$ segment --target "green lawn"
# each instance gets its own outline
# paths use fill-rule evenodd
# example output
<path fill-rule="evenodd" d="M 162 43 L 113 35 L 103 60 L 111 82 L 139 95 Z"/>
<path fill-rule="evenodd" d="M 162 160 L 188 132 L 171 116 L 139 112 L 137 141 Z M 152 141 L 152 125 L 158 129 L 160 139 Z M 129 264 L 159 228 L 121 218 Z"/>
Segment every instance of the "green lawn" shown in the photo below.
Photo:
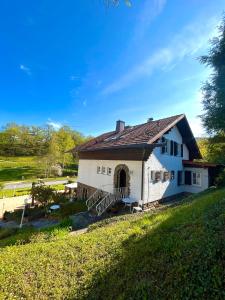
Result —
<path fill-rule="evenodd" d="M 19 189 L 11 190 L 13 189 L 8 189 L 0 190 L 0 199 L 10 197 L 26 195 L 30 194 L 31 189 L 29 188 L 17 188 Z M 65 189 L 65 185 L 61 184 L 57 184 L 59 185 L 49 185 L 53 188 L 58 191 L 60 190 L 64 190 Z"/>
<path fill-rule="evenodd" d="M 27 180 L 31 180 L 36 179 L 40 177 L 44 177 L 44 167 L 42 158 L 37 156 L 23 157 L 4 157 L 0 156 L 0 183 L 2 182 L 3 183 L 11 181 L 21 181 L 22 179 Z M 76 173 L 77 168 L 76 164 L 73 164 L 65 169 L 65 176 L 70 175 L 68 176 L 74 175 L 75 171 Z"/>
<path fill-rule="evenodd" d="M 159 299 L 225 299 L 224 285 L 225 273 L 225 189 L 208 191 L 196 196 L 188 198 L 182 205 L 153 214 L 149 213 L 124 216 L 110 219 L 92 226 L 87 234 L 76 236 L 64 236 L 58 239 L 45 241 L 37 240 L 30 244 L 5 247 L 0 253 L 0 267 L 1 296 L 5 299 Z"/>
<path fill-rule="evenodd" d="M 25 179 L 31 179 L 36 178 L 44 174 L 44 169 L 40 164 L 40 160 L 41 159 L 36 156 L 32 156 L 34 157 L 0 157 L 0 182 L 11 181 L 22 180 L 22 176 Z"/>

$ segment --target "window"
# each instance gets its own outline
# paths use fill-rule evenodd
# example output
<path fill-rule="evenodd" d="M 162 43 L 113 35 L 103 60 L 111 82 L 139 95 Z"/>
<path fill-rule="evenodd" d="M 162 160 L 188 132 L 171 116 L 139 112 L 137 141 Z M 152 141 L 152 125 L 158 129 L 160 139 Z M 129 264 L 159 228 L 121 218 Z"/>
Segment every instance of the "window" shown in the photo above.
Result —
<path fill-rule="evenodd" d="M 161 148 L 161 153 L 163 154 L 164 153 L 168 153 L 168 140 L 163 137 L 162 136 L 161 142 L 164 144 Z"/>
<path fill-rule="evenodd" d="M 155 171 L 151 171 L 151 181 L 154 182 L 155 180 Z"/>
<path fill-rule="evenodd" d="M 192 180 L 191 179 L 191 171 L 185 171 L 185 185 L 191 185 Z"/>
<path fill-rule="evenodd" d="M 201 173 L 197 172 L 193 172 L 192 175 L 192 185 L 201 186 Z"/>
<path fill-rule="evenodd" d="M 103 165 L 102 168 L 102 174 L 106 174 L 106 169 Z"/>
<path fill-rule="evenodd" d="M 101 167 L 99 166 L 97 166 L 97 173 L 100 174 L 101 172 Z"/>
<path fill-rule="evenodd" d="M 178 186 L 183 184 L 183 171 L 178 171 L 177 176 L 178 174 L 177 179 L 177 184 Z"/>
<path fill-rule="evenodd" d="M 111 175 L 112 171 L 112 169 L 108 167 L 107 170 L 107 174 L 110 175 Z"/>
<path fill-rule="evenodd" d="M 175 179 L 175 171 L 171 171 L 170 175 L 170 179 L 173 180 Z"/>
<path fill-rule="evenodd" d="M 165 171 L 167 172 L 164 172 L 163 176 L 163 180 L 166 181 L 170 179 L 170 175 L 169 172 Z"/>
<path fill-rule="evenodd" d="M 160 171 L 156 171 L 155 174 L 155 181 L 157 182 L 161 180 L 161 172 Z"/>

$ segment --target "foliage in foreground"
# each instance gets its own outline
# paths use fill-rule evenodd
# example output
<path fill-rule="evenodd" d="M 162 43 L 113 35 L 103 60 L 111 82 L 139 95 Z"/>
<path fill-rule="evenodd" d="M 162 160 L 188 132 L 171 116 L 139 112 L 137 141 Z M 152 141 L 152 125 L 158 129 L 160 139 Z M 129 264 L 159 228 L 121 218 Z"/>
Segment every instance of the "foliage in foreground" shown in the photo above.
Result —
<path fill-rule="evenodd" d="M 68 218 L 64 218 L 59 224 L 53 225 L 49 227 L 40 229 L 37 229 L 31 226 L 23 227 L 22 229 L 18 228 L 1 228 L 0 231 L 0 248 L 2 248 L 8 246 L 29 244 L 27 243 L 47 242 L 61 239 L 67 236 L 72 226 L 72 221 Z"/>
<path fill-rule="evenodd" d="M 53 242 L 41 242 L 20 246 L 5 247 L 0 254 L 0 278 L 2 297 L 10 299 L 113 299 L 221 299 L 225 297 L 224 285 L 225 271 L 224 267 L 225 259 L 225 189 L 209 191 L 195 197 L 181 205 L 155 214 L 130 215 L 123 220 L 96 228 L 84 235 L 67 237 Z"/>

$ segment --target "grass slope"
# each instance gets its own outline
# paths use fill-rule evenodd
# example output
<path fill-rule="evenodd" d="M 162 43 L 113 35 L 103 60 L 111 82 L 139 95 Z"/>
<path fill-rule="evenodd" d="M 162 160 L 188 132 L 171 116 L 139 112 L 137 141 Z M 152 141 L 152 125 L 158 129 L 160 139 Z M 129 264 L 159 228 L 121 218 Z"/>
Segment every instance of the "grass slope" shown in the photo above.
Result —
<path fill-rule="evenodd" d="M 154 214 L 130 215 L 126 217 L 118 218 L 93 226 L 87 234 L 76 236 L 65 237 L 56 241 L 34 243 L 25 245 L 2 248 L 0 255 L 0 273 L 1 297 L 7 299 L 164 299 L 225 299 L 225 267 L 225 189 L 203 193 L 190 199 L 182 205 Z"/>
<path fill-rule="evenodd" d="M 0 160 L 0 182 L 16 180 L 21 180 L 23 175 L 24 179 L 27 179 L 36 178 L 44 173 L 44 167 L 40 165 L 40 160 L 41 159 L 36 156 L 26 157 L 2 157 L 1 155 Z"/>
<path fill-rule="evenodd" d="M 29 180 L 36 179 L 45 175 L 45 164 L 43 158 L 38 156 L 16 157 L 6 157 L 0 156 L 0 183 L 3 183 L 13 181 L 21 181 L 23 177 L 25 180 Z M 77 163 L 72 164 L 67 166 L 64 170 L 64 176 L 74 176 L 77 171 Z"/>

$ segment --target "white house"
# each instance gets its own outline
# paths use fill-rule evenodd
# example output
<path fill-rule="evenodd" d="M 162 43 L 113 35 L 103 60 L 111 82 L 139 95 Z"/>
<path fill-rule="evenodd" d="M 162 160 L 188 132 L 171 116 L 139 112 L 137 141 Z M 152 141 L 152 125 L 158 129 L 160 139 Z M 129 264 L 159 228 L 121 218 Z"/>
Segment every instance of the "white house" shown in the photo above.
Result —
<path fill-rule="evenodd" d="M 101 135 L 74 149 L 73 153 L 79 156 L 78 187 L 78 195 L 83 198 L 92 200 L 92 205 L 96 204 L 104 198 L 106 203 L 102 206 L 102 210 L 110 205 L 125 195 L 130 197 L 135 201 L 147 205 L 153 202 L 173 197 L 178 194 L 186 192 L 195 193 L 205 190 L 211 185 L 213 178 L 216 165 L 210 164 L 205 164 L 192 161 L 195 159 L 200 159 L 201 155 L 198 147 L 185 115 L 183 114 L 157 120 L 149 119 L 146 123 L 134 126 L 125 126 L 125 122 L 121 121 L 117 121 L 115 130 Z M 101 191 L 104 192 L 102 196 Z"/>

